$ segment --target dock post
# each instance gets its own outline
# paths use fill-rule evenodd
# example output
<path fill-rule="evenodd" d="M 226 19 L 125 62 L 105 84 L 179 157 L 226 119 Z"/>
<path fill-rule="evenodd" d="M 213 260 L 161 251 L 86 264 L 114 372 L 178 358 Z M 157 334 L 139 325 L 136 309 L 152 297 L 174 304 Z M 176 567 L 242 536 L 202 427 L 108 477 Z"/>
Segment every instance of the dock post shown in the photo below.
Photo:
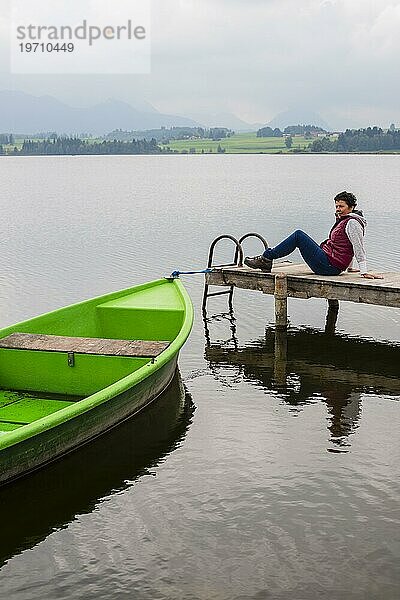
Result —
<path fill-rule="evenodd" d="M 275 287 L 274 291 L 275 303 L 275 323 L 276 329 L 287 329 L 287 278 L 286 274 L 282 273 L 277 273 L 275 276 Z"/>
<path fill-rule="evenodd" d="M 335 332 L 339 309 L 339 301 L 336 299 L 328 299 L 328 309 L 326 319 L 325 329 L 325 333 L 332 334 Z"/>

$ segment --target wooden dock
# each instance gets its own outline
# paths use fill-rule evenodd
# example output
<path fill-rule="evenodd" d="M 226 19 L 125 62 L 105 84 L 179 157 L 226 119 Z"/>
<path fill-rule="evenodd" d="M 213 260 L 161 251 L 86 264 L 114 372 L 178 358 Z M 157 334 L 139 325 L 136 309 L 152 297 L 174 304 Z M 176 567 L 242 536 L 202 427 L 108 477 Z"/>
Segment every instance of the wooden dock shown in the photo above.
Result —
<path fill-rule="evenodd" d="M 288 261 L 274 263 L 274 267 L 271 273 L 267 273 L 246 267 L 230 266 L 213 267 L 212 271 L 206 274 L 206 286 L 228 286 L 232 289 L 237 288 L 255 290 L 275 296 L 275 309 L 276 327 L 285 328 L 287 324 L 287 297 L 307 299 L 314 297 L 328 300 L 328 310 L 327 325 L 329 329 L 334 329 L 340 301 L 345 301 L 400 308 L 400 273 L 394 272 L 382 272 L 384 279 L 369 279 L 361 277 L 359 273 L 349 273 L 345 272 L 337 276 L 322 276 L 316 275 L 304 264 L 295 264 Z"/>

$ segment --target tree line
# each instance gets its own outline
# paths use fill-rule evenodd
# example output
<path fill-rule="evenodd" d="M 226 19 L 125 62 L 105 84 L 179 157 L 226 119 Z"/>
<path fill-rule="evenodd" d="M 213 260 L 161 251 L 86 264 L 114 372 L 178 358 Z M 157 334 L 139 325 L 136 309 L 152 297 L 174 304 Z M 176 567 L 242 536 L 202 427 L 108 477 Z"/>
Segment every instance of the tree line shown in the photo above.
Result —
<path fill-rule="evenodd" d="M 282 133 L 281 129 L 277 128 L 272 129 L 269 125 L 261 128 L 257 131 L 257 137 L 283 137 L 283 135 L 290 135 L 288 136 L 297 135 L 310 135 L 313 133 L 326 133 L 326 131 L 320 127 L 313 125 L 309 125 L 300 124 L 296 125 L 292 125 L 285 127 Z"/>
<path fill-rule="evenodd" d="M 200 139 L 211 139 L 217 141 L 230 137 L 234 132 L 228 128 L 220 127 L 203 128 L 203 127 L 176 126 L 169 128 L 163 127 L 156 129 L 129 131 L 125 131 L 121 129 L 117 129 L 109 133 L 105 137 L 106 140 L 110 140 L 129 141 L 133 139 L 144 139 L 149 140 L 154 138 L 158 142 L 166 144 L 173 140 Z"/>
<path fill-rule="evenodd" d="M 316 139 L 309 146 L 311 152 L 337 152 L 341 153 L 356 152 L 372 152 L 400 150 L 400 130 L 396 129 L 382 130 L 384 129 L 375 126 L 356 130 L 347 129 L 344 133 L 340 133 L 336 140 L 328 137 Z"/>
<path fill-rule="evenodd" d="M 19 150 L 16 146 L 10 153 L 14 155 L 79 155 L 136 154 L 157 154 L 167 151 L 162 149 L 157 144 L 156 140 L 134 140 L 127 142 L 117 141 L 119 140 L 96 142 L 90 142 L 79 138 L 69 137 L 56 137 L 58 138 L 35 141 L 26 139 Z M 0 153 L 4 153 L 2 146 L 0 146 Z"/>
<path fill-rule="evenodd" d="M 14 138 L 13 134 L 0 134 L 0 144 L 14 144 Z"/>

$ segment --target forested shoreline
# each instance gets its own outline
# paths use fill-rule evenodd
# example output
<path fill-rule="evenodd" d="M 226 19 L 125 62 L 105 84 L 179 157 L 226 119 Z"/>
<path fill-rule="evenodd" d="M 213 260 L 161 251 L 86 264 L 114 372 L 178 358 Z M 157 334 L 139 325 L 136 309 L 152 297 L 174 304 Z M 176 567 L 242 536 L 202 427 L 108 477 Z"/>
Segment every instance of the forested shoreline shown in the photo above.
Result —
<path fill-rule="evenodd" d="M 160 141 L 155 138 L 147 139 L 118 139 L 85 137 L 87 133 L 80 136 L 61 136 L 54 133 L 47 137 L 33 136 L 22 137 L 15 134 L 0 134 L 0 155 L 6 156 L 73 155 L 130 155 L 236 153 L 277 153 L 281 154 L 308 153 L 400 153 L 400 130 L 392 126 L 388 130 L 377 127 L 371 127 L 360 129 L 348 129 L 344 132 L 329 133 L 309 125 L 303 126 L 298 125 L 285 128 L 284 132 L 267 128 L 263 128 L 257 132 L 245 134 L 238 134 L 220 129 L 217 134 L 226 134 L 221 138 L 206 138 L 187 136 L 179 140 Z"/>
<path fill-rule="evenodd" d="M 166 151 L 160 147 L 154 139 L 149 141 L 145 140 L 135 140 L 124 142 L 116 140 L 110 141 L 90 141 L 72 137 L 58 137 L 53 139 L 37 140 L 25 140 L 20 148 L 16 147 L 8 154 L 15 155 L 106 155 L 129 154 L 159 154 Z M 0 154 L 5 153 L 0 145 Z"/>
<path fill-rule="evenodd" d="M 384 151 L 388 152 L 393 151 L 400 150 L 400 130 L 396 129 L 384 131 L 383 129 L 376 127 L 369 127 L 364 129 L 352 130 L 348 129 L 344 133 L 340 133 L 335 140 L 327 136 L 314 140 L 310 146 L 310 151 L 318 153 L 322 152 L 327 153 L 341 153 L 364 152 L 370 152 L 374 153 Z"/>

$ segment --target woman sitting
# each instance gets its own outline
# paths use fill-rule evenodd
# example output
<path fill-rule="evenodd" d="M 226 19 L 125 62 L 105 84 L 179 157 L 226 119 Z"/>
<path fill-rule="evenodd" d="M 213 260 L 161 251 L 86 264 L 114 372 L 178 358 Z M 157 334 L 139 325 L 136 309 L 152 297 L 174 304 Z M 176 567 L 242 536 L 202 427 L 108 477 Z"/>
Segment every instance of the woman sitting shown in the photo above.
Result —
<path fill-rule="evenodd" d="M 254 269 L 260 269 L 266 272 L 271 272 L 273 260 L 287 256 L 298 248 L 304 260 L 315 274 L 322 275 L 338 275 L 347 269 L 351 272 L 359 272 L 362 277 L 373 279 L 382 279 L 382 276 L 367 272 L 366 255 L 363 241 L 366 225 L 366 221 L 361 212 L 356 210 L 357 198 L 351 193 L 344 191 L 336 195 L 334 199 L 336 210 L 336 221 L 331 230 L 327 239 L 319 245 L 309 236 L 301 230 L 297 230 L 275 247 L 266 249 L 262 255 L 254 257 L 245 257 L 244 264 Z M 359 269 L 350 268 L 354 257 L 358 261 Z"/>

